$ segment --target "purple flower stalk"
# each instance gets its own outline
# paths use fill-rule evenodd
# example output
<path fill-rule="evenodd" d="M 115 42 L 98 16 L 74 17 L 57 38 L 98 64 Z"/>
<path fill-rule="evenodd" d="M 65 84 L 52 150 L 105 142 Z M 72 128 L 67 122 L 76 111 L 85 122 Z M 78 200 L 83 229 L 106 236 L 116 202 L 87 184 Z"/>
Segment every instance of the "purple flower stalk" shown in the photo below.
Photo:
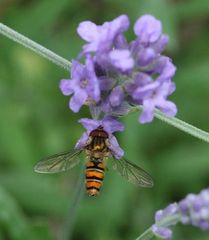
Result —
<path fill-rule="evenodd" d="M 198 227 L 203 230 L 209 230 L 209 188 L 204 190 L 203 190 L 197 195 L 193 194 L 189 194 L 182 200 L 178 203 L 170 204 L 169 206 L 162 210 L 157 211 L 155 215 L 155 224 L 151 228 L 152 232 L 157 236 L 162 238 L 168 240 L 172 238 L 172 232 L 170 228 L 180 222 L 184 224 L 189 224 Z"/>
<path fill-rule="evenodd" d="M 93 113 L 92 118 L 100 118 L 125 115 L 135 106 L 142 106 L 142 112 L 138 119 L 141 124 L 153 121 L 155 108 L 159 109 L 168 116 L 175 116 L 177 112 L 176 104 L 167 99 L 175 90 L 175 85 L 172 81 L 176 68 L 169 57 L 163 55 L 162 53 L 168 43 L 169 39 L 162 31 L 162 23 L 151 15 L 144 15 L 137 20 L 134 26 L 135 40 L 128 42 L 124 34 L 129 29 L 129 20 L 127 15 L 121 15 L 115 19 L 101 25 L 97 25 L 90 21 L 85 21 L 80 23 L 77 29 L 78 34 L 86 41 L 80 54 L 78 59 L 85 58 L 85 65 L 81 64 L 78 60 L 73 60 L 72 67 L 71 78 L 61 80 L 60 84 L 60 88 L 63 94 L 71 97 L 69 104 L 70 109 L 77 113 L 83 105 L 88 105 L 92 113 L 98 112 L 96 117 Z"/>

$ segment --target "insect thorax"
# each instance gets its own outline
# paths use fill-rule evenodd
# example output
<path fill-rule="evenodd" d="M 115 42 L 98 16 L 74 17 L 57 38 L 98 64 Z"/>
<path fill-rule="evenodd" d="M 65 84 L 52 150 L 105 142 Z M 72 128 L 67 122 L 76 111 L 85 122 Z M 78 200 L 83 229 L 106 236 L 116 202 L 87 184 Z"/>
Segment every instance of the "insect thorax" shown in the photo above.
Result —
<path fill-rule="evenodd" d="M 88 145 L 86 147 L 86 152 L 88 157 L 97 159 L 99 158 L 103 158 L 108 157 L 110 152 L 108 146 L 107 141 L 108 143 L 108 135 L 106 131 L 104 131 L 102 126 L 99 126 L 98 128 L 92 131 L 89 135 Z"/>

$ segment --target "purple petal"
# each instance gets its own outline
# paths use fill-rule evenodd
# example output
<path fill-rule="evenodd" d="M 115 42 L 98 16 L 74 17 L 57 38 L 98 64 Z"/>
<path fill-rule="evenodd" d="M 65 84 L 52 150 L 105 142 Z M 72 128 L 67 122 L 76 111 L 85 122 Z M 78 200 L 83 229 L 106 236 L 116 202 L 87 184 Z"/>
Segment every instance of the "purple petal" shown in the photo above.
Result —
<path fill-rule="evenodd" d="M 163 210 L 158 210 L 155 215 L 155 221 L 158 222 L 162 219 L 163 215 Z"/>
<path fill-rule="evenodd" d="M 89 132 L 90 132 L 95 129 L 100 125 L 101 125 L 101 121 L 91 119 L 85 118 L 83 118 L 79 120 L 79 123 L 81 123 L 85 129 Z"/>
<path fill-rule="evenodd" d="M 200 227 L 202 230 L 208 230 L 209 228 L 209 224 L 208 220 L 205 220 L 201 219 L 197 224 L 196 226 Z"/>
<path fill-rule="evenodd" d="M 163 70 L 161 74 L 162 76 L 160 77 L 164 80 L 168 80 L 172 78 L 175 74 L 176 70 L 176 68 L 173 63 L 172 63 L 170 59 L 166 62 L 166 63 Z"/>
<path fill-rule="evenodd" d="M 169 80 L 175 75 L 176 69 L 176 68 L 172 62 L 170 58 L 164 56 L 160 56 L 158 60 L 155 62 L 157 63 L 154 70 L 155 70 L 155 72 L 160 74 L 159 78 L 158 76 L 158 81 L 164 82 L 163 81 Z"/>
<path fill-rule="evenodd" d="M 111 105 L 110 104 L 108 96 L 106 99 L 102 101 L 101 106 L 102 111 L 106 113 L 109 113 L 113 111 L 111 110 L 113 110 Z"/>
<path fill-rule="evenodd" d="M 118 17 L 111 22 L 112 28 L 112 30 L 113 32 L 118 34 L 119 33 L 123 33 L 121 32 L 127 31 L 127 30 L 129 26 L 129 19 L 127 15 L 122 15 Z"/>
<path fill-rule="evenodd" d="M 142 43 L 152 43 L 158 40 L 162 32 L 162 29 L 161 22 L 152 16 L 150 15 L 145 15 L 138 19 L 134 26 L 134 31 L 135 33 L 139 38 Z"/>
<path fill-rule="evenodd" d="M 185 199 L 184 199 L 180 201 L 179 204 L 179 209 L 181 210 L 182 214 L 187 214 L 189 210 L 189 204 L 187 200 Z"/>
<path fill-rule="evenodd" d="M 173 204 L 169 204 L 164 210 L 164 215 L 167 216 L 176 214 L 178 212 L 179 208 L 177 203 L 171 203 Z"/>
<path fill-rule="evenodd" d="M 172 231 L 168 228 L 162 227 L 160 227 L 155 224 L 153 225 L 152 226 L 152 230 L 154 234 L 162 238 L 167 240 L 171 239 L 172 235 Z"/>
<path fill-rule="evenodd" d="M 74 80 L 78 80 L 78 81 L 83 77 L 84 73 L 84 65 L 80 64 L 78 61 L 74 60 L 72 62 L 71 74 L 71 78 Z"/>
<path fill-rule="evenodd" d="M 124 154 L 124 152 L 120 147 L 118 143 L 116 138 L 112 135 L 109 139 L 110 143 L 110 147 L 108 148 L 112 151 L 112 155 L 113 154 L 115 158 L 120 159 Z"/>
<path fill-rule="evenodd" d="M 154 107 L 155 107 L 152 101 L 148 100 L 144 100 L 146 101 L 143 101 L 143 109 L 142 113 L 141 113 L 139 118 L 139 122 L 143 124 L 149 122 L 151 122 L 153 120 L 154 116 Z"/>
<path fill-rule="evenodd" d="M 177 112 L 177 108 L 175 104 L 173 102 L 166 100 L 163 101 L 159 104 L 158 102 L 157 106 L 160 110 L 168 116 L 170 117 L 174 117 L 175 116 Z"/>
<path fill-rule="evenodd" d="M 75 149 L 83 149 L 86 145 L 86 141 L 87 143 L 88 137 L 89 137 L 87 133 L 85 133 L 87 132 L 83 133 L 81 137 L 77 142 L 75 146 Z"/>
<path fill-rule="evenodd" d="M 153 94 L 153 90 L 154 91 L 159 87 L 160 83 L 156 81 L 151 83 L 150 83 L 142 87 L 137 88 L 135 92 L 133 94 L 133 98 L 136 99 L 143 99 L 141 98 L 145 99 L 149 96 Z"/>
<path fill-rule="evenodd" d="M 113 89 L 110 94 L 109 99 L 110 102 L 113 107 L 115 107 L 119 106 L 122 102 L 124 98 L 124 95 L 123 90 L 121 86 L 118 86 L 114 88 Z"/>
<path fill-rule="evenodd" d="M 134 92 L 139 88 L 147 85 L 148 84 L 153 82 L 152 78 L 147 74 L 143 73 L 139 73 L 134 79 L 135 80 L 130 81 L 126 81 L 125 84 L 125 89 L 132 98 L 134 93 Z"/>
<path fill-rule="evenodd" d="M 155 51 L 156 53 L 160 53 L 164 50 L 167 45 L 169 41 L 169 37 L 167 35 L 163 35 L 156 41 L 158 42 L 155 42 L 152 46 L 152 47 Z"/>
<path fill-rule="evenodd" d="M 74 92 L 73 87 L 74 89 L 73 84 L 74 84 L 73 80 L 62 79 L 60 82 L 59 87 L 61 91 L 63 94 L 63 95 L 67 96 L 73 93 Z"/>
<path fill-rule="evenodd" d="M 105 76 L 100 77 L 98 79 L 100 88 L 102 91 L 106 91 L 111 90 L 111 89 L 115 83 L 115 80 Z"/>
<path fill-rule="evenodd" d="M 88 56 L 86 60 L 86 68 L 87 72 L 86 73 L 86 77 L 88 80 L 88 84 L 86 88 L 89 96 L 94 100 L 97 102 L 100 100 L 100 92 L 99 83 L 95 73 L 94 65 L 92 57 Z"/>
<path fill-rule="evenodd" d="M 142 48 L 140 52 L 139 50 L 138 57 L 137 61 L 139 65 L 140 66 L 145 66 L 149 64 L 153 61 L 156 56 L 156 55 L 155 51 L 151 48 L 144 48 L 143 50 Z"/>
<path fill-rule="evenodd" d="M 114 50 L 109 53 L 111 54 L 109 54 L 112 65 L 117 68 L 124 72 L 132 69 L 134 65 L 134 61 L 129 50 Z"/>
<path fill-rule="evenodd" d="M 114 44 L 116 49 L 122 49 L 126 48 L 127 50 L 128 46 L 128 43 L 124 35 L 120 34 L 115 38 L 115 40 Z"/>
<path fill-rule="evenodd" d="M 96 24 L 90 21 L 85 21 L 80 23 L 77 29 L 77 31 L 81 38 L 82 38 L 88 42 L 92 42 L 97 40 L 99 36 L 98 28 Z"/>
<path fill-rule="evenodd" d="M 209 205 L 209 189 L 205 189 L 201 191 L 200 195 L 202 199 L 202 202 L 203 200 L 205 205 Z"/>
<path fill-rule="evenodd" d="M 112 133 L 118 131 L 124 131 L 124 126 L 121 124 L 123 123 L 121 123 L 115 119 L 111 117 L 107 117 L 103 119 L 102 124 L 103 125 L 105 130 L 109 133 L 111 134 Z"/>
<path fill-rule="evenodd" d="M 87 95 L 86 91 L 82 90 L 80 90 L 74 94 L 71 98 L 69 105 L 70 109 L 74 112 L 78 112 L 83 104 L 84 104 L 87 99 L 88 95 Z"/>

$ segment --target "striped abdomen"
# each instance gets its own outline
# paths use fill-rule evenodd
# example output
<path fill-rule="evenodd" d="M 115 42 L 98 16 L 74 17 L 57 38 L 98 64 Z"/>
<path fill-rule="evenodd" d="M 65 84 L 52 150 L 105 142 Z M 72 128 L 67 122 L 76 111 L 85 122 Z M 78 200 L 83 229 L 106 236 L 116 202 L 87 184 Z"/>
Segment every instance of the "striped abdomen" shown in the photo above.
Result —
<path fill-rule="evenodd" d="M 99 194 L 102 183 L 103 183 L 105 166 L 103 161 L 99 159 L 93 159 L 95 160 L 90 160 L 87 162 L 86 169 L 86 186 L 87 194 L 90 196 L 96 196 Z"/>

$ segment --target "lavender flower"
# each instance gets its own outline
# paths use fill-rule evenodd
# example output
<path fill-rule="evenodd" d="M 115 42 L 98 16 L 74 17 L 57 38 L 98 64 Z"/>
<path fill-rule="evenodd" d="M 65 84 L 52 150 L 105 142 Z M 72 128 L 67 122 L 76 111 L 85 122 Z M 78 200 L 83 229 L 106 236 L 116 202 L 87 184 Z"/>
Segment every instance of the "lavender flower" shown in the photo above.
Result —
<path fill-rule="evenodd" d="M 124 36 L 124 32 L 128 30 L 129 24 L 129 18 L 125 15 L 121 15 L 115 19 L 102 25 L 97 25 L 93 22 L 87 21 L 80 23 L 77 29 L 78 34 L 87 42 L 83 47 L 83 49 L 79 56 L 87 59 L 85 65 L 80 64 L 77 60 L 73 62 L 71 80 L 61 80 L 60 87 L 64 95 L 69 95 L 73 94 L 70 101 L 70 107 L 74 112 L 78 112 L 83 104 L 90 105 L 91 113 L 95 112 L 92 108 L 97 109 L 98 114 L 96 118 L 103 118 L 107 116 L 117 116 L 126 115 L 131 109 L 129 108 L 141 105 L 143 110 L 139 118 L 139 123 L 145 123 L 153 121 L 155 108 L 159 109 L 168 116 L 175 116 L 177 112 L 176 104 L 167 99 L 175 90 L 175 85 L 172 81 L 172 78 L 175 74 L 176 68 L 173 64 L 171 59 L 161 54 L 168 43 L 169 38 L 162 33 L 162 23 L 151 15 L 145 15 L 138 19 L 134 26 L 135 40 L 129 43 Z M 93 113 L 92 117 L 96 117 Z"/>
<path fill-rule="evenodd" d="M 189 224 L 198 227 L 203 230 L 209 230 L 209 188 L 204 190 L 203 190 L 197 195 L 193 194 L 189 194 L 182 200 L 178 203 L 170 204 L 169 206 L 162 210 L 157 211 L 155 215 L 155 224 L 151 228 L 153 233 L 157 236 L 167 240 L 172 238 L 172 232 L 170 228 L 180 222 L 184 224 Z"/>
<path fill-rule="evenodd" d="M 153 16 L 149 15 L 145 15 L 143 16 L 137 20 L 134 26 L 134 31 L 135 33 L 138 37 L 139 41 L 143 44 L 155 43 L 160 37 L 162 32 L 162 26 L 160 21 L 155 19 Z"/>
<path fill-rule="evenodd" d="M 86 146 L 89 136 L 90 132 L 99 127 L 101 125 L 108 134 L 108 139 L 110 144 L 109 148 L 114 156 L 115 157 L 118 159 L 122 157 L 124 154 L 124 152 L 120 147 L 115 137 L 112 133 L 116 132 L 117 131 L 123 131 L 124 129 L 123 125 L 115 119 L 113 118 L 108 117 L 101 120 L 94 120 L 86 118 L 80 119 L 79 121 L 87 131 L 83 133 L 83 134 L 76 144 L 75 148 L 78 149 L 86 148 L 84 147 Z"/>
<path fill-rule="evenodd" d="M 134 67 L 134 61 L 132 57 L 131 56 L 131 52 L 128 50 L 112 50 L 109 55 L 110 59 L 111 62 L 114 67 L 120 70 L 120 71 L 125 73 L 126 72 L 130 70 Z"/>
<path fill-rule="evenodd" d="M 89 55 L 86 60 L 86 64 L 85 66 L 76 61 L 73 61 L 71 75 L 72 79 L 68 80 L 69 79 L 65 79 L 61 80 L 60 84 L 60 88 L 63 94 L 68 96 L 69 95 L 74 94 L 70 101 L 69 105 L 72 111 L 77 112 L 81 109 L 79 108 L 88 101 L 90 104 L 96 102 L 98 102 L 100 98 L 100 94 L 99 83 L 96 75 L 94 69 L 93 61 L 91 57 Z"/>
<path fill-rule="evenodd" d="M 120 86 L 118 86 L 114 88 L 111 92 L 109 98 L 110 104 L 114 107 L 119 107 L 117 106 L 121 105 L 122 102 L 124 97 L 124 93 L 122 87 Z"/>
<path fill-rule="evenodd" d="M 127 30 L 129 26 L 129 20 L 127 16 L 126 15 L 122 15 L 110 22 L 106 22 L 102 25 L 98 26 L 94 23 L 90 21 L 85 21 L 79 24 L 77 30 L 78 33 L 85 41 L 90 42 L 84 46 L 83 48 L 85 53 L 92 52 L 97 52 L 101 50 L 104 51 L 110 51 L 117 41 L 117 38 L 119 38 L 121 34 Z"/>

